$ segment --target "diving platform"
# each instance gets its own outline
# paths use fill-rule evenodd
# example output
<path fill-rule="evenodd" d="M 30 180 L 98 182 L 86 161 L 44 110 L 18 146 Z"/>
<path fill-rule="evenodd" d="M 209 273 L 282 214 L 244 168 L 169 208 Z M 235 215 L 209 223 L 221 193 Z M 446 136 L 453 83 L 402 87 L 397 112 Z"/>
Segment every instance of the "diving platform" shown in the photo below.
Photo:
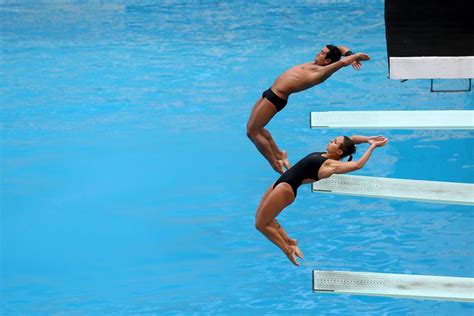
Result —
<path fill-rule="evenodd" d="M 337 271 L 329 271 L 313 270 L 313 291 L 327 293 L 390 297 L 437 300 L 469 302 L 474 302 L 474 278 L 439 276 L 398 274 L 363 272 Z"/>
<path fill-rule="evenodd" d="M 474 205 L 474 184 L 449 182 L 431 181 L 404 179 L 365 176 L 343 175 L 335 174 L 327 178 L 312 183 L 312 191 L 324 193 L 361 196 L 380 198 L 409 200 L 449 204 Z"/>
<path fill-rule="evenodd" d="M 438 129 L 461 130 L 469 130 L 474 129 L 474 110 L 444 110 L 428 111 L 344 111 L 310 112 L 310 120 L 311 128 L 342 128 L 365 129 Z"/>

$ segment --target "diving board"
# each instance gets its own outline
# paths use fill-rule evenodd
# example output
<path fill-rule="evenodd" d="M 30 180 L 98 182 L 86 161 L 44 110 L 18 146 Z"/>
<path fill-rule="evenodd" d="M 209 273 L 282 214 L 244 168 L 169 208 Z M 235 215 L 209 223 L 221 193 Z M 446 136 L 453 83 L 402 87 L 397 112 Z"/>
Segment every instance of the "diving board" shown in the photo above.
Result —
<path fill-rule="evenodd" d="M 345 111 L 313 112 L 310 113 L 310 120 L 311 128 L 343 128 L 366 129 L 458 129 L 468 130 L 474 129 L 474 110 L 437 110 L 435 111 Z"/>
<path fill-rule="evenodd" d="M 462 183 L 431 181 L 403 179 L 377 177 L 346 175 L 339 175 L 335 174 L 327 178 L 312 183 L 312 192 L 318 192 L 336 194 L 341 194 L 381 198 L 412 200 L 430 202 L 451 204 L 474 205 L 474 184 L 466 183 Z"/>
<path fill-rule="evenodd" d="M 391 0 L 385 0 L 384 11 L 389 79 L 465 79 L 474 78 L 474 30 L 472 22 L 473 0 L 429 1 Z"/>
<path fill-rule="evenodd" d="M 389 60 L 390 65 L 389 72 L 390 79 L 457 79 L 465 79 L 474 78 L 474 56 L 425 56 L 421 57 L 390 57 Z"/>
<path fill-rule="evenodd" d="M 382 273 L 339 271 L 329 271 L 313 270 L 313 291 L 327 293 L 394 297 L 453 301 L 474 302 L 474 278 L 422 275 L 394 274 Z"/>

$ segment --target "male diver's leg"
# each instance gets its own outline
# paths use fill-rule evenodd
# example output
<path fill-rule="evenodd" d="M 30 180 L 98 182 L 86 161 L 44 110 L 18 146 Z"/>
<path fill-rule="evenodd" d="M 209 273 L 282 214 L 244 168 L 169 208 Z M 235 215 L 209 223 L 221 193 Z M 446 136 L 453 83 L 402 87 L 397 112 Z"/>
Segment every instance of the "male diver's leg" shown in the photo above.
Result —
<path fill-rule="evenodd" d="M 247 124 L 247 135 L 256 146 L 259 151 L 269 162 L 275 171 L 283 174 L 283 169 L 279 161 L 279 157 L 275 154 L 271 144 L 268 139 L 263 133 L 263 128 L 277 112 L 276 107 L 269 101 L 265 98 L 261 97 L 254 106 Z"/>
<path fill-rule="evenodd" d="M 285 240 L 279 232 L 277 228 L 273 225 L 273 221 L 278 214 L 287 206 L 293 202 L 295 197 L 292 189 L 290 185 L 286 183 L 280 183 L 270 191 L 267 197 L 262 201 L 261 205 L 257 211 L 256 222 L 256 228 L 285 253 L 291 262 L 298 266 L 299 264 L 296 260 L 295 256 L 297 251 L 295 246 L 287 244 Z"/>
<path fill-rule="evenodd" d="M 269 142 L 273 152 L 277 159 L 282 161 L 284 166 L 288 169 L 292 166 L 289 162 L 286 151 L 282 150 L 279 149 L 272 136 L 268 130 L 264 128 L 262 128 L 262 133 L 264 136 L 268 141 Z"/>

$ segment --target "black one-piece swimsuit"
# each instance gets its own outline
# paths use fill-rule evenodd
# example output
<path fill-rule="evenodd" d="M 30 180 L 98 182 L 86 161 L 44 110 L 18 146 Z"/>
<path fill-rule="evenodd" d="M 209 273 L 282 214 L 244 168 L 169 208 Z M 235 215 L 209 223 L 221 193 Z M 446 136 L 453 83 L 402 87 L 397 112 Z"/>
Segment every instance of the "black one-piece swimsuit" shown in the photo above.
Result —
<path fill-rule="evenodd" d="M 296 197 L 298 188 L 302 183 L 306 179 L 312 179 L 318 181 L 319 179 L 318 174 L 319 170 L 322 165 L 328 158 L 322 157 L 323 152 L 315 152 L 308 155 L 299 161 L 279 177 L 279 178 L 275 183 L 273 187 L 274 189 L 279 183 L 284 182 L 290 184 Z"/>

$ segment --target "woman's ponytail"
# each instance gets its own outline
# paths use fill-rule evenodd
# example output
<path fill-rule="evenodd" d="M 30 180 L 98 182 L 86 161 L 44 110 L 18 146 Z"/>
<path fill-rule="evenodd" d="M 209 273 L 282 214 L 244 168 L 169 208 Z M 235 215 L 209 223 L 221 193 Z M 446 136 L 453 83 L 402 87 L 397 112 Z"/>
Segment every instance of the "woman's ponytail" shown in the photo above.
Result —
<path fill-rule="evenodd" d="M 356 151 L 356 147 L 354 143 L 350 137 L 344 136 L 344 140 L 342 144 L 341 143 L 340 148 L 343 152 L 341 156 L 341 159 L 346 157 L 349 156 L 349 157 L 348 161 L 352 161 L 353 157 L 353 155 Z"/>

